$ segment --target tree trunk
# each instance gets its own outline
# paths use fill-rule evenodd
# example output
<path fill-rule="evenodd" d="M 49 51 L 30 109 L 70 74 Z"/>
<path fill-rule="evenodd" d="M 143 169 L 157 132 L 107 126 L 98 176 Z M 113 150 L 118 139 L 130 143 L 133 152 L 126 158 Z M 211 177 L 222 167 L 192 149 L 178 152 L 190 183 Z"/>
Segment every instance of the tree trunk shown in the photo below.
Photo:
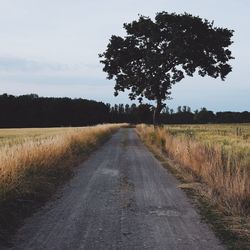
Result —
<path fill-rule="evenodd" d="M 160 118 L 160 113 L 162 109 L 162 104 L 161 99 L 157 99 L 157 103 L 155 109 L 154 108 L 153 121 L 154 126 L 155 128 L 158 124 L 159 126 Z"/>

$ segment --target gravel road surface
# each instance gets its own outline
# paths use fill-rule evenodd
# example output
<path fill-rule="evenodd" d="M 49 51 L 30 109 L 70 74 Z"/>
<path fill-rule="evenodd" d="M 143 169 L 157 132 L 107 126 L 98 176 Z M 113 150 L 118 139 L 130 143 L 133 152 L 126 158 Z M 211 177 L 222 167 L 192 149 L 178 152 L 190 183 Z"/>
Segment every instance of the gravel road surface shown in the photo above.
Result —
<path fill-rule="evenodd" d="M 77 249 L 182 249 L 192 250 L 197 249 L 224 249 L 207 225 L 203 223 L 186 196 L 178 187 L 178 181 L 164 168 L 160 164 L 142 143 L 133 129 L 120 129 L 113 137 L 76 169 L 74 177 L 59 190 L 52 201 L 48 202 L 44 207 L 25 222 L 14 239 L 12 249 L 56 249 L 61 250 L 68 249 L 72 250 Z"/>

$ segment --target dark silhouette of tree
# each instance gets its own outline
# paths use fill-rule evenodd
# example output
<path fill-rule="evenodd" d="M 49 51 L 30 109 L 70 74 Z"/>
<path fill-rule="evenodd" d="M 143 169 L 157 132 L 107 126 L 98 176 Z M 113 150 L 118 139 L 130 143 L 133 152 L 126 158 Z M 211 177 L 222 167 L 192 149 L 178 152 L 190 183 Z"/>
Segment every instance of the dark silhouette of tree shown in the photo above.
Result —
<path fill-rule="evenodd" d="M 163 108 L 164 112 L 163 110 L 164 113 L 169 115 L 170 114 L 170 110 L 168 106 L 166 106 Z"/>
<path fill-rule="evenodd" d="M 152 20 L 148 17 L 140 16 L 138 21 L 124 24 L 127 35 L 123 37 L 113 35 L 104 53 L 99 55 L 102 59 L 99 61 L 105 65 L 103 69 L 107 74 L 108 79 L 115 79 L 115 96 L 120 91 L 130 90 L 129 96 L 131 100 L 137 99 L 141 102 L 144 96 L 150 100 L 156 100 L 156 106 L 154 116 L 154 124 L 158 121 L 159 116 L 164 105 L 164 101 L 169 98 L 170 92 L 172 85 L 182 80 L 185 74 L 192 77 L 197 69 L 199 75 L 203 76 L 207 75 L 214 78 L 221 77 L 222 81 L 232 69 L 227 62 L 232 59 L 231 52 L 228 48 L 232 43 L 231 38 L 233 34 L 232 30 L 222 28 L 214 27 L 213 23 L 196 16 L 188 14 L 170 14 L 166 12 L 161 12 L 156 14 L 155 20 Z"/>
<path fill-rule="evenodd" d="M 136 123 L 143 123 L 152 124 L 152 116 L 153 112 L 152 109 L 152 105 L 146 104 L 140 104 L 135 111 Z"/>
<path fill-rule="evenodd" d="M 197 123 L 212 123 L 216 121 L 216 117 L 214 113 L 212 111 L 208 111 L 207 109 L 203 107 L 201 110 L 194 115 L 194 122 Z"/>
<path fill-rule="evenodd" d="M 217 112 L 216 115 L 216 122 L 219 123 L 249 123 L 250 121 L 250 113 L 246 111 L 242 112 L 232 112 L 228 111 L 226 112 Z"/>
<path fill-rule="evenodd" d="M 20 96 L 16 96 L 4 94 L 5 95 L 0 95 L 0 127 L 41 127 L 64 126 L 77 126 L 92 125 L 109 121 L 109 107 L 103 103 L 99 102 L 81 99 L 59 98 L 54 98 L 38 97 L 38 95 L 33 94 Z"/>
<path fill-rule="evenodd" d="M 178 112 L 174 113 L 173 109 L 170 109 L 167 107 L 164 108 L 162 113 L 160 121 L 163 123 L 178 124 L 190 124 L 194 123 L 194 115 L 191 111 L 191 108 L 187 106 L 179 106 L 177 107 L 177 111 Z"/>
<path fill-rule="evenodd" d="M 102 123 L 119 123 L 124 122 L 136 124 L 140 123 L 152 124 L 153 106 L 148 104 L 133 104 L 129 105 L 119 104 L 111 105 L 91 100 L 63 98 L 52 98 L 40 97 L 35 94 L 16 96 L 5 94 L 0 95 L 0 128 L 21 127 L 42 127 L 75 126 L 81 126 L 92 125 Z M 166 106 L 163 110 L 160 118 L 160 122 L 166 124 L 181 124 L 204 123 L 250 123 L 250 112 L 218 112 L 215 114 L 205 108 L 197 110 L 192 113 L 190 107 L 186 106 L 179 106 L 176 112 Z"/>
<path fill-rule="evenodd" d="M 181 113 L 182 112 L 182 108 L 183 107 L 179 106 L 177 108 L 177 113 Z"/>

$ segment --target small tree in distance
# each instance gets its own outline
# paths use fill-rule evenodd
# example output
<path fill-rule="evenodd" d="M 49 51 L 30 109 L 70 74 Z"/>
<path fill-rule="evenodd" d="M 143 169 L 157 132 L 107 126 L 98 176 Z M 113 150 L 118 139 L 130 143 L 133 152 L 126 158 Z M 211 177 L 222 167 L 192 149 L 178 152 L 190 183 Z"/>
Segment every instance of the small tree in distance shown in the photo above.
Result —
<path fill-rule="evenodd" d="M 231 52 L 228 48 L 232 43 L 231 38 L 234 32 L 225 28 L 214 27 L 213 23 L 195 16 L 186 13 L 180 14 L 162 12 L 157 13 L 154 21 L 148 17 L 140 16 L 138 21 L 124 24 L 127 35 L 123 37 L 113 35 L 104 53 L 99 55 L 104 66 L 103 71 L 108 73 L 107 79 L 115 79 L 115 96 L 117 96 L 119 91 L 130 90 L 129 96 L 132 101 L 137 98 L 140 102 L 145 98 L 156 101 L 156 106 L 154 112 L 154 124 L 158 123 L 160 113 L 164 106 L 164 102 L 171 94 L 170 90 L 174 84 L 182 80 L 185 75 L 192 76 L 196 71 L 203 77 L 207 75 L 215 78 L 220 77 L 223 81 L 226 76 L 232 69 L 228 62 L 232 57 Z"/>

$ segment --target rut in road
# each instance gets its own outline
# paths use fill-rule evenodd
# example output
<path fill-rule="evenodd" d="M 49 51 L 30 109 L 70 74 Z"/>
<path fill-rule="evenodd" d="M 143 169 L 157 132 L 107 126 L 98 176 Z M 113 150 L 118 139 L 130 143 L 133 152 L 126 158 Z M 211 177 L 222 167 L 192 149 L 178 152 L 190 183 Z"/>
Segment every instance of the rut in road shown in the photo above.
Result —
<path fill-rule="evenodd" d="M 133 129 L 120 129 L 107 143 L 89 157 L 90 158 L 77 168 L 74 177 L 58 191 L 56 197 L 38 212 L 29 218 L 14 238 L 12 249 L 145 249 L 224 249 L 209 228 L 203 223 L 183 192 L 178 187 L 178 181 L 164 168 L 160 164 L 141 142 Z"/>

